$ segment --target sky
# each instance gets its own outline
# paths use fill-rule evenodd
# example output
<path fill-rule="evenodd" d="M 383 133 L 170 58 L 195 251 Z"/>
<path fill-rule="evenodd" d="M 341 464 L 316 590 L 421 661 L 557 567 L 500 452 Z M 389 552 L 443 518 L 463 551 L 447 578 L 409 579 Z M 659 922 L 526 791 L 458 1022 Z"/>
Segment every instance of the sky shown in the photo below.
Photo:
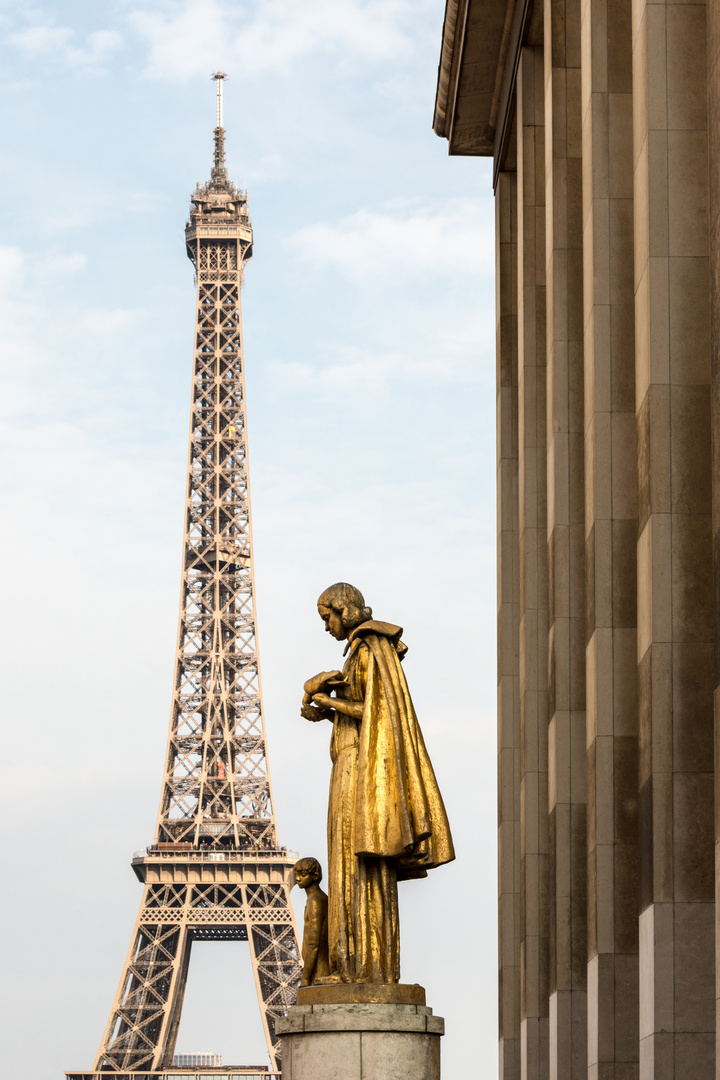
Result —
<path fill-rule="evenodd" d="M 426 986 L 428 1004 L 445 1019 L 444 1074 L 468 1075 L 470 1034 L 483 1077 L 496 1070 L 495 526 L 493 210 L 489 161 L 450 157 L 431 129 L 444 0 L 58 0 L 42 3 L 0 1 L 2 127 L 0 231 L 0 457 L 3 509 L 0 537 L 4 570 L 2 814 L 3 1060 L 7 1075 L 40 1080 L 91 1067 L 113 1000 L 143 891 L 128 863 L 154 834 L 170 705 L 179 595 L 195 290 L 182 236 L 192 187 L 210 177 L 215 102 L 211 71 L 224 69 L 228 168 L 232 180 L 247 189 L 256 244 L 242 293 L 259 641 L 271 771 L 281 843 L 324 861 L 329 729 L 300 719 L 301 684 L 314 672 L 341 666 L 341 648 L 324 633 L 314 602 L 327 584 L 346 579 L 361 588 L 376 617 L 404 626 L 407 676 L 456 839 L 457 861 L 400 887 L 402 980 Z M 177 1049 L 219 1051 L 227 1064 L 267 1064 L 246 944 L 197 944 L 193 953 Z M 295 889 L 292 900 L 300 922 L 304 903 Z"/>

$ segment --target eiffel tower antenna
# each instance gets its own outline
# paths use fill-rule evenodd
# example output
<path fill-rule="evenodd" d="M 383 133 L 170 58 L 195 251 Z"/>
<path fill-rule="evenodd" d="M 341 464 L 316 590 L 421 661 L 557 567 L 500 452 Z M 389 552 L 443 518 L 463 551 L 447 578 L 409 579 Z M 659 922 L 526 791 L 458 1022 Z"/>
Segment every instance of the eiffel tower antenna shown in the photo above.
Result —
<path fill-rule="evenodd" d="M 275 1023 L 295 1001 L 300 975 L 298 936 L 289 897 L 294 856 L 278 842 L 267 756 L 256 633 L 240 295 L 244 268 L 252 253 L 253 237 L 246 194 L 227 179 L 222 121 L 222 72 L 216 72 L 217 108 L 214 161 L 210 181 L 195 188 L 186 233 L 187 252 L 197 275 L 195 345 L 180 617 L 169 735 L 154 843 L 133 856 L 132 866 L 145 891 L 109 1021 L 92 1072 L 67 1072 L 68 1080 L 106 1080 L 109 1074 L 123 1080 L 156 1080 L 172 1065 L 193 941 L 248 941 L 272 1069 L 280 1069 Z"/>
<path fill-rule="evenodd" d="M 222 110 L 223 104 L 223 98 L 222 89 L 223 81 L 228 78 L 227 74 L 219 71 L 212 74 L 210 78 L 216 82 L 217 114 L 217 119 L 216 128 L 223 128 L 223 114 Z"/>

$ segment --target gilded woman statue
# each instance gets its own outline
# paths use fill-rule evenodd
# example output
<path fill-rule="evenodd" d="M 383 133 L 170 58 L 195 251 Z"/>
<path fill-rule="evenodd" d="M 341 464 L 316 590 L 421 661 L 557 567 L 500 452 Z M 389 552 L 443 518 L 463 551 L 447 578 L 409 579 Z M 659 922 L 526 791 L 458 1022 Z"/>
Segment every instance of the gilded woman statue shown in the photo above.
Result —
<path fill-rule="evenodd" d="M 328 866 L 330 981 L 385 983 L 400 981 L 397 880 L 426 876 L 427 871 L 455 858 L 445 809 L 417 720 L 401 663 L 407 650 L 401 639 L 402 627 L 374 620 L 358 588 L 341 582 L 322 592 L 317 607 L 326 629 L 337 641 L 347 641 L 344 671 L 322 672 L 305 683 L 302 715 L 309 720 L 329 719 L 333 724 L 330 750 L 332 763 L 328 815 Z"/>

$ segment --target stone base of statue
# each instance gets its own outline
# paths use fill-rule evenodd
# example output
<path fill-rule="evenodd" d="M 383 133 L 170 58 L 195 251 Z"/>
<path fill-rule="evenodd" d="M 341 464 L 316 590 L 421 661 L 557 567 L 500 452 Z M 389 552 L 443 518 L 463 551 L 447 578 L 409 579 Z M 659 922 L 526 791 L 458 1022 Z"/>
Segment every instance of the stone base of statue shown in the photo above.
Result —
<path fill-rule="evenodd" d="M 287 1018 L 278 1020 L 276 1027 L 282 1043 L 282 1080 L 440 1080 L 440 1038 L 444 1033 L 444 1019 L 434 1016 L 425 1003 L 425 990 L 417 985 L 340 984 L 303 987 L 298 991 L 298 1004 L 289 1008 Z"/>

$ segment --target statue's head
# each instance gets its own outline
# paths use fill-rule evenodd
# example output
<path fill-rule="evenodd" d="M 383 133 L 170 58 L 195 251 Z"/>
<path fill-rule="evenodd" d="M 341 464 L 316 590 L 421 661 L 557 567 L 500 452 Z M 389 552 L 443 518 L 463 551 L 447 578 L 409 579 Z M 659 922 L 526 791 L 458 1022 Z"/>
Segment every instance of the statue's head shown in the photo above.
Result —
<path fill-rule="evenodd" d="M 322 879 L 322 869 L 318 860 L 312 857 L 305 857 L 296 862 L 293 868 L 296 880 L 300 888 L 307 888 L 313 884 L 319 884 Z"/>
<path fill-rule="evenodd" d="M 317 602 L 318 611 L 325 624 L 326 631 L 338 640 L 345 640 L 354 628 L 372 618 L 372 609 L 366 605 L 362 593 L 355 587 L 347 583 L 337 583 L 324 590 Z"/>

